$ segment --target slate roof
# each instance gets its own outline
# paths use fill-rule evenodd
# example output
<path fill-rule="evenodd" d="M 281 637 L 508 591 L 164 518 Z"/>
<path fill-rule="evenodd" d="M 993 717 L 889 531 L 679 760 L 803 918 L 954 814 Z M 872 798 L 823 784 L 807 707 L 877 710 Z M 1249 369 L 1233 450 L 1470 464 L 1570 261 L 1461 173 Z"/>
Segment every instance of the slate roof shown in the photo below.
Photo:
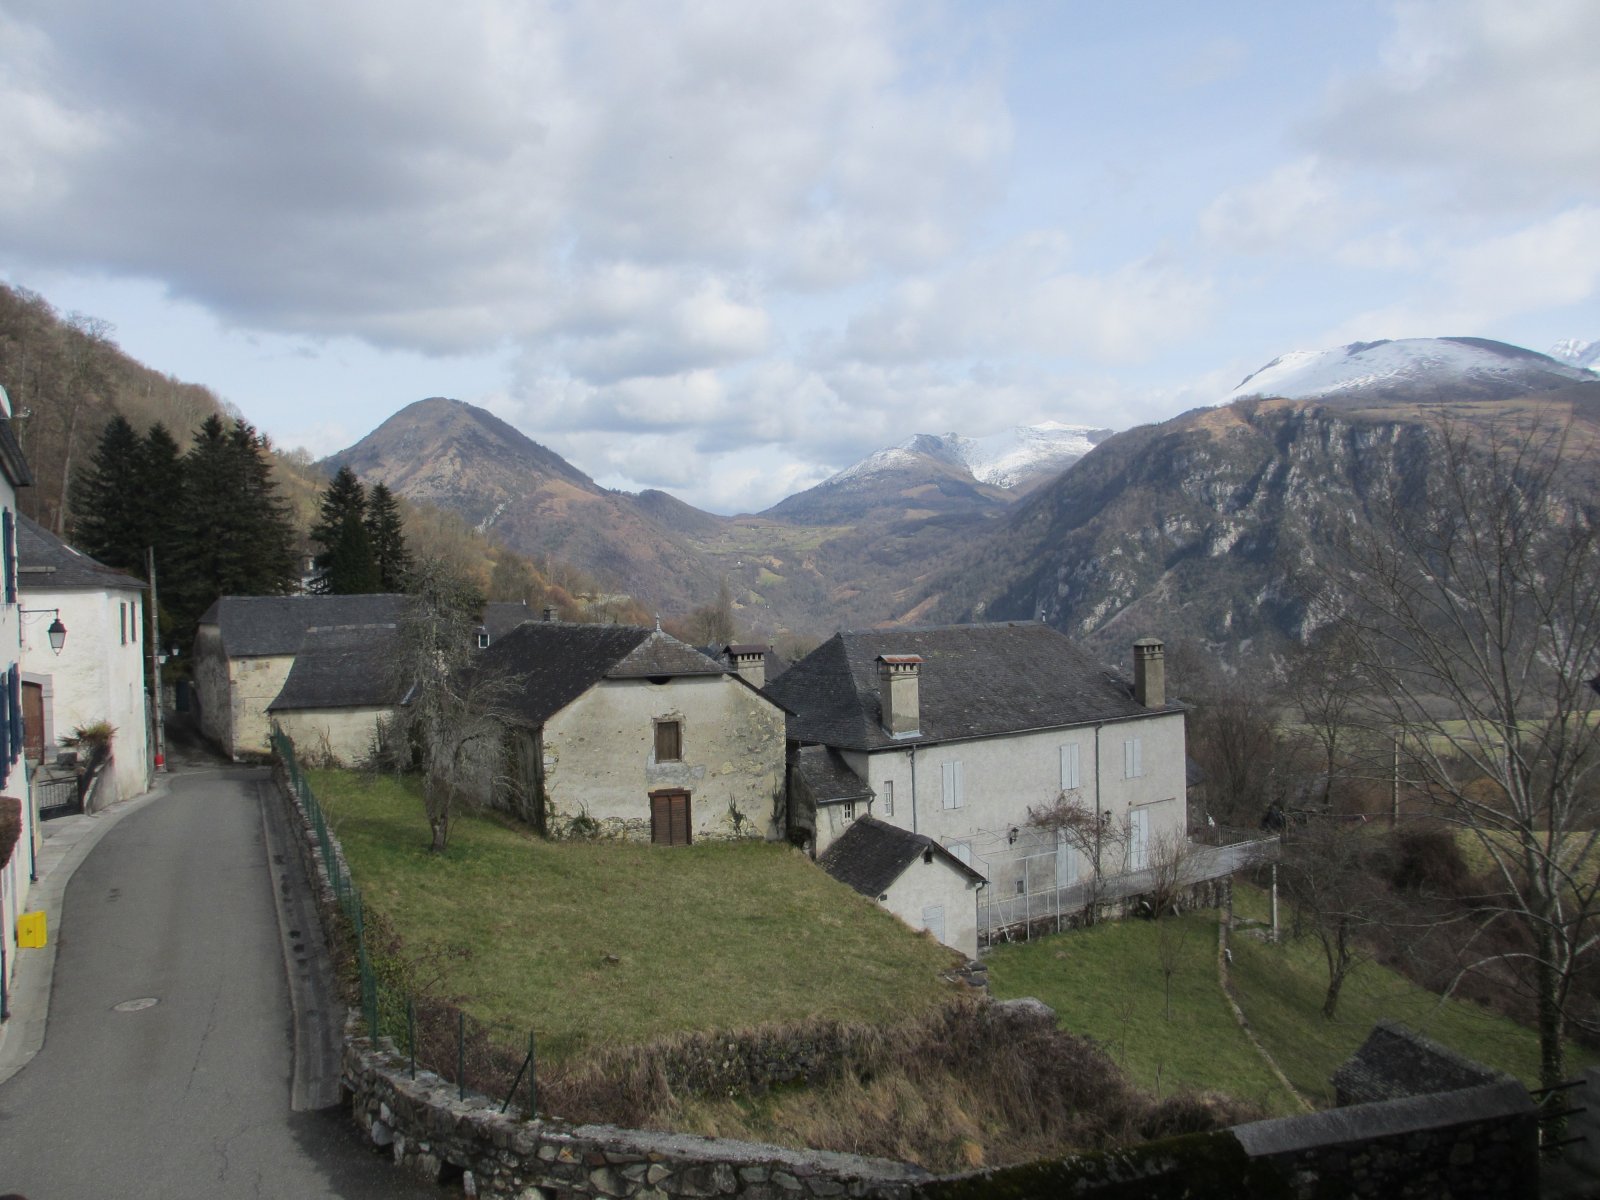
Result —
<path fill-rule="evenodd" d="M 795 759 L 795 769 L 806 783 L 815 801 L 819 804 L 854 801 L 865 801 L 874 797 L 875 793 L 845 761 L 840 753 L 830 747 L 817 745 L 800 748 Z"/>
<path fill-rule="evenodd" d="M 1182 711 L 1178 703 L 1151 710 L 1134 701 L 1131 683 L 1097 665 L 1069 639 L 1045 624 L 1029 621 L 890 630 L 845 631 L 832 637 L 763 690 L 795 714 L 788 726 L 793 740 L 864 750 L 1006 734 L 1148 715 L 1152 711 Z M 878 678 L 878 656 L 916 655 L 923 659 L 919 672 L 920 734 L 896 739 L 883 730 Z"/>
<path fill-rule="evenodd" d="M 17 514 L 17 551 L 19 574 L 19 587 L 25 591 L 31 588 L 43 590 L 144 590 L 144 581 L 126 572 L 106 566 L 70 546 L 30 518 Z"/>
<path fill-rule="evenodd" d="M 366 595 L 308 595 L 253 597 L 225 596 L 218 599 L 201 618 L 201 623 L 218 625 L 224 651 L 229 658 L 292 655 L 297 652 L 308 631 L 314 628 L 398 624 L 406 598 L 399 594 L 370 594 Z"/>
<path fill-rule="evenodd" d="M 1465 1057 L 1399 1023 L 1385 1020 L 1377 1023 L 1359 1049 L 1331 1077 L 1340 1106 L 1444 1093 L 1506 1080 L 1510 1077 Z"/>
<path fill-rule="evenodd" d="M 540 614 L 529 608 L 525 600 L 515 602 L 490 602 L 485 604 L 480 627 L 490 635 L 491 642 L 500 638 L 524 622 L 539 619 Z"/>
<path fill-rule="evenodd" d="M 367 626 L 342 626 L 312 630 L 305 635 L 280 694 L 268 705 L 268 711 L 343 708 L 374 708 L 395 706 L 409 698 L 410 686 L 394 676 L 393 666 L 398 654 L 399 629 L 393 623 Z"/>
<path fill-rule="evenodd" d="M 985 882 L 984 877 L 927 836 L 905 830 L 869 817 L 859 817 L 852 822 L 849 829 L 831 844 L 817 862 L 833 878 L 874 899 L 882 895 L 913 862 L 928 852 L 944 859 L 956 869 L 976 882 Z"/>
<path fill-rule="evenodd" d="M 522 624 L 494 642 L 478 658 L 478 669 L 522 678 L 523 684 L 508 704 L 516 714 L 530 724 L 541 725 L 602 679 L 729 675 L 731 671 L 661 631 L 632 626 L 585 624 L 541 620 Z"/>

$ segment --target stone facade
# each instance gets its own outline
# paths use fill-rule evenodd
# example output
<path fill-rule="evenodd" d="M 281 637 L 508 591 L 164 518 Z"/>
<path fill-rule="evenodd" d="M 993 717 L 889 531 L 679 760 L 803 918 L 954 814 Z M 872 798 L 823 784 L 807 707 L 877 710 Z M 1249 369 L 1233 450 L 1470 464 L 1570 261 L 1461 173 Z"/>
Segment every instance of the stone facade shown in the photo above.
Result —
<path fill-rule="evenodd" d="M 367 760 L 373 749 L 380 721 L 393 715 L 393 707 L 377 708 L 303 709 L 275 712 L 272 717 L 295 744 L 302 760 L 309 764 L 344 766 L 356 766 Z"/>
<path fill-rule="evenodd" d="M 201 731 L 233 759 L 246 755 L 266 755 L 269 751 L 270 722 L 266 709 L 281 691 L 295 660 L 293 654 L 270 656 L 229 658 L 223 651 L 220 633 L 216 626 L 201 625 L 195 639 L 194 684 L 200 700 Z"/>

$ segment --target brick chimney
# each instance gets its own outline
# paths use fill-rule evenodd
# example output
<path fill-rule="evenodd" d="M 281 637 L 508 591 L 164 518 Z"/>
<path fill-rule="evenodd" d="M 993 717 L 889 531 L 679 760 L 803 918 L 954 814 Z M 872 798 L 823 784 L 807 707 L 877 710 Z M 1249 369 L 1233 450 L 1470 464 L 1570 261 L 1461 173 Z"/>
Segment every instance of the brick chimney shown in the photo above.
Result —
<path fill-rule="evenodd" d="M 882 711 L 882 724 L 885 731 L 896 737 L 920 733 L 919 674 L 923 659 L 916 655 L 883 655 L 878 657 L 880 698 Z"/>
<path fill-rule="evenodd" d="M 1166 705 L 1165 689 L 1164 644 L 1159 638 L 1147 637 L 1136 640 L 1133 644 L 1134 662 L 1134 695 L 1137 702 L 1148 708 L 1160 708 Z"/>
<path fill-rule="evenodd" d="M 758 689 L 763 688 L 765 681 L 765 658 L 769 647 L 755 644 L 727 645 L 724 651 L 730 663 L 741 677 L 752 686 Z"/>

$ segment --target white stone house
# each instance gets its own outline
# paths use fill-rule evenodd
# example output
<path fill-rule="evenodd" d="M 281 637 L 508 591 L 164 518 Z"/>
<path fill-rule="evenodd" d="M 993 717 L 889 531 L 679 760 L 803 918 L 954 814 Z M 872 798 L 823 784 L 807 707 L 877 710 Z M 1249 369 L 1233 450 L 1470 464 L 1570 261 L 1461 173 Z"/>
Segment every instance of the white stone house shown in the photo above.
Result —
<path fill-rule="evenodd" d="M 371 625 L 352 625 L 313 629 L 305 635 L 281 690 L 268 706 L 267 713 L 294 742 L 300 760 L 321 765 L 356 765 L 367 759 L 375 746 L 380 722 L 392 717 L 410 698 L 411 684 L 398 678 L 392 668 L 398 656 L 399 631 L 394 623 Z"/>
<path fill-rule="evenodd" d="M 311 630 L 398 624 L 405 598 L 396 594 L 366 595 L 309 595 L 219 598 L 201 618 L 194 646 L 193 676 L 202 732 L 231 757 L 269 753 L 270 718 L 267 709 L 281 695 L 302 644 Z"/>
<path fill-rule="evenodd" d="M 785 712 L 740 674 L 661 631 L 629 626 L 577 624 L 550 620 L 525 623 L 498 638 L 479 656 L 478 667 L 513 679 L 516 691 L 510 705 L 517 722 L 513 808 L 537 827 L 555 836 L 585 831 L 663 845 L 742 837 L 781 838 L 785 763 Z"/>
<path fill-rule="evenodd" d="M 22 619 L 16 554 L 17 488 L 32 485 L 32 476 L 12 430 L 9 398 L 0 387 L 0 1021 L 11 1017 L 10 993 L 18 956 L 17 917 L 26 910 L 39 846 L 39 821 L 25 754 L 21 699 Z"/>
<path fill-rule="evenodd" d="M 1039 622 L 1012 622 L 915 629 L 842 632 L 823 644 L 764 690 L 791 711 L 790 740 L 797 748 L 791 773 L 791 827 L 821 855 L 863 815 L 932 839 L 988 879 L 982 902 L 991 909 L 1014 898 L 1061 897 L 1092 872 L 1092 860 L 1065 835 L 1030 824 L 1030 814 L 1063 802 L 1100 817 L 1117 852 L 1100 856 L 1101 876 L 1146 871 L 1162 848 L 1187 838 L 1183 707 L 1166 703 L 1161 643 L 1148 638 L 1135 645 L 1137 680 L 1131 683 L 1099 667 L 1067 637 Z M 816 746 L 828 750 L 827 771 L 815 753 Z"/>
<path fill-rule="evenodd" d="M 76 729 L 104 721 L 114 728 L 110 759 L 99 784 L 101 805 L 145 793 L 151 780 L 149 708 L 144 672 L 149 650 L 145 626 L 144 581 L 85 556 L 27 517 L 18 521 L 21 599 L 23 608 L 22 689 L 28 748 L 33 762 L 52 761 L 63 739 Z M 49 643 L 49 628 L 57 618 L 67 630 L 59 653 Z"/>
<path fill-rule="evenodd" d="M 818 862 L 829 875 L 874 900 L 914 929 L 925 930 L 939 941 L 972 958 L 977 957 L 979 937 L 979 897 L 986 884 L 985 877 L 930 838 L 863 815 L 855 818 L 843 834 L 833 840 Z"/>

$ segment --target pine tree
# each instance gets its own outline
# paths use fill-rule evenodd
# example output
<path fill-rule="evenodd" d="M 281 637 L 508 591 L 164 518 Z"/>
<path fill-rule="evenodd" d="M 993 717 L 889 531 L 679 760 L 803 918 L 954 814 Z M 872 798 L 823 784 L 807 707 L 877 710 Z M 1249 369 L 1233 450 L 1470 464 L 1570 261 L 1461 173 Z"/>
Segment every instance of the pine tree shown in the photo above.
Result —
<path fill-rule="evenodd" d="M 106 565 L 142 573 L 144 562 L 145 532 L 142 519 L 142 472 L 143 446 L 135 430 L 120 414 L 107 423 L 99 445 L 92 455 L 88 469 L 79 476 L 73 497 L 74 520 L 73 539 L 84 552 Z"/>
<path fill-rule="evenodd" d="M 376 592 L 381 588 L 380 570 L 368 530 L 368 504 L 364 487 L 347 465 L 338 470 L 322 499 L 319 524 L 311 530 L 311 539 L 323 548 L 314 558 L 316 576 L 312 589 L 319 594 L 352 594 Z"/>
<path fill-rule="evenodd" d="M 154 549 L 158 572 L 164 574 L 173 567 L 184 497 L 182 450 L 165 425 L 157 422 L 146 434 L 141 445 L 138 466 L 138 482 L 144 544 Z"/>
<path fill-rule="evenodd" d="M 366 527 L 379 577 L 378 591 L 397 592 L 405 590 L 408 575 L 413 562 L 405 540 L 403 525 L 397 502 L 393 494 L 382 481 L 373 485 L 367 499 Z"/>

